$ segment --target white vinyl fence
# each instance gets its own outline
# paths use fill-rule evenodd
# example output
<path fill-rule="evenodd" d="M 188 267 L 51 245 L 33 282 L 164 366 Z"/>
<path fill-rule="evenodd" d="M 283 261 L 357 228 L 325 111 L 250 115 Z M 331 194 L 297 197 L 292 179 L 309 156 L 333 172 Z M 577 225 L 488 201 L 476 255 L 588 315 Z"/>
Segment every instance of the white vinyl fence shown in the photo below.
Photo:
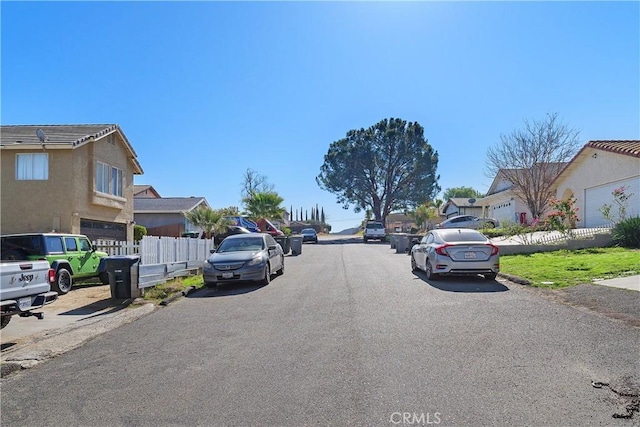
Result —
<path fill-rule="evenodd" d="M 98 240 L 93 243 L 97 250 L 105 252 L 110 256 L 127 255 L 137 255 L 140 259 L 138 274 L 138 288 L 145 288 L 157 285 L 173 278 L 198 274 L 203 264 L 210 254 L 210 250 L 214 248 L 213 239 L 180 238 L 148 236 L 144 236 L 141 241 L 135 244 L 131 242 L 121 241 Z"/>
<path fill-rule="evenodd" d="M 210 256 L 210 250 L 214 248 L 214 244 L 213 239 L 179 238 L 166 237 L 144 236 L 140 242 L 136 243 L 121 241 L 98 240 L 93 242 L 97 250 L 106 252 L 109 256 L 120 255 L 139 255 L 141 265 L 156 264 L 166 264 L 178 262 L 199 261 L 203 262 Z"/>

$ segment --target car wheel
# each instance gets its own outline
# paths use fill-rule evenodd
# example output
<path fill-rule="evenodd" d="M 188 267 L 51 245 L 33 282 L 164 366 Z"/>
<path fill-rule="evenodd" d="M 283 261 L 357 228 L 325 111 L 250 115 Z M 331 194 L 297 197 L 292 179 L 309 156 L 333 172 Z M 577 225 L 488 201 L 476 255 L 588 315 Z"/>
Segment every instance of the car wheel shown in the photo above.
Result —
<path fill-rule="evenodd" d="M 276 274 L 279 276 L 283 274 L 284 274 L 285 266 L 284 262 L 285 264 L 284 254 L 282 257 L 281 263 L 282 261 L 281 268 L 278 270 L 277 270 Z"/>
<path fill-rule="evenodd" d="M 485 225 L 486 228 L 494 228 L 496 227 L 495 223 L 488 221 Z"/>
<path fill-rule="evenodd" d="M 58 268 L 56 275 L 56 279 L 54 287 L 57 292 L 62 295 L 67 293 L 71 290 L 72 286 L 72 278 L 70 273 L 67 269 L 63 268 Z"/>
<path fill-rule="evenodd" d="M 413 255 L 411 255 L 411 268 L 414 272 L 419 270 L 417 264 Z"/>
<path fill-rule="evenodd" d="M 264 286 L 269 284 L 271 279 L 271 274 L 270 265 L 268 262 L 265 267 L 264 277 L 260 283 L 260 284 Z"/>
<path fill-rule="evenodd" d="M 364 243 L 367 243 L 368 242 L 368 238 L 366 237 L 364 237 Z"/>
<path fill-rule="evenodd" d="M 0 319 L 0 329 L 5 328 L 3 327 L 7 326 L 11 319 L 11 316 L 2 316 Z"/>
<path fill-rule="evenodd" d="M 495 273 L 487 273 L 489 274 L 484 274 L 484 278 L 487 280 L 495 280 L 497 276 L 497 274 Z"/>
<path fill-rule="evenodd" d="M 433 270 L 430 262 L 427 259 L 426 263 L 426 267 L 425 271 L 427 280 L 435 279 L 437 276 L 437 274 L 432 272 L 434 271 Z"/>

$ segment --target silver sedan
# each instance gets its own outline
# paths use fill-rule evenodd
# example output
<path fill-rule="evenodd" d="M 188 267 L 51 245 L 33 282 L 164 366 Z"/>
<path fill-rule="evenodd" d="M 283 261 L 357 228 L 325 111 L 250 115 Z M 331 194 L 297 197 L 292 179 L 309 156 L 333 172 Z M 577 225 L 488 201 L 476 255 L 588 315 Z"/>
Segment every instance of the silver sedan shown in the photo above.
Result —
<path fill-rule="evenodd" d="M 411 250 L 411 267 L 413 271 L 421 270 L 425 271 L 427 280 L 433 279 L 440 275 L 475 275 L 482 274 L 486 280 L 494 280 L 499 270 L 499 248 L 492 244 L 488 238 L 478 231 L 470 229 L 456 229 L 450 228 L 432 230 L 425 235 L 418 244 L 414 245 Z"/>
<path fill-rule="evenodd" d="M 206 286 L 213 287 L 219 284 L 246 281 L 256 281 L 263 285 L 269 285 L 273 272 L 279 275 L 284 274 L 284 255 L 282 247 L 277 243 L 273 237 L 265 233 L 253 233 L 249 234 L 239 234 L 226 237 L 203 265 L 203 278 Z"/>

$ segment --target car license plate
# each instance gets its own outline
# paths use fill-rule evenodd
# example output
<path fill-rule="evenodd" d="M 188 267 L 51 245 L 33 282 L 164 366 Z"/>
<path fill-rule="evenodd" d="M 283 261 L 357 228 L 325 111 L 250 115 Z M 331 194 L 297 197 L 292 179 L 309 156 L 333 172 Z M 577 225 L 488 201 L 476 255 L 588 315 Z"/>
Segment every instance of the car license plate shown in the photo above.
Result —
<path fill-rule="evenodd" d="M 233 277 L 233 273 L 231 272 L 225 272 L 223 273 L 222 274 L 222 278 L 231 278 Z"/>
<path fill-rule="evenodd" d="M 21 311 L 22 309 L 23 311 L 31 307 L 31 298 L 29 297 L 24 297 L 26 298 L 22 298 L 18 299 L 18 305 Z"/>
<path fill-rule="evenodd" d="M 465 252 L 464 257 L 466 259 L 476 259 L 476 253 L 474 252 Z"/>

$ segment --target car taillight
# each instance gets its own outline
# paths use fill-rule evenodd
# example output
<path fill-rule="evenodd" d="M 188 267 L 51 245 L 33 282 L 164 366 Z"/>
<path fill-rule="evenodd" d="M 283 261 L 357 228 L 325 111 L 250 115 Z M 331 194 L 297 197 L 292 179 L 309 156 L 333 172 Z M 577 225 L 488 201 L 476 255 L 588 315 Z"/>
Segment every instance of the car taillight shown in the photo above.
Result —
<path fill-rule="evenodd" d="M 497 255 L 499 252 L 499 248 L 496 246 L 492 244 L 487 245 L 490 246 L 492 249 L 491 255 Z"/>
<path fill-rule="evenodd" d="M 56 271 L 53 269 L 49 269 L 48 272 L 48 279 L 50 284 L 51 284 L 55 283 L 56 275 Z"/>
<path fill-rule="evenodd" d="M 451 245 L 445 245 L 439 246 L 435 249 L 435 252 L 440 255 L 446 256 L 450 256 L 449 255 L 446 249 L 446 248 Z"/>

